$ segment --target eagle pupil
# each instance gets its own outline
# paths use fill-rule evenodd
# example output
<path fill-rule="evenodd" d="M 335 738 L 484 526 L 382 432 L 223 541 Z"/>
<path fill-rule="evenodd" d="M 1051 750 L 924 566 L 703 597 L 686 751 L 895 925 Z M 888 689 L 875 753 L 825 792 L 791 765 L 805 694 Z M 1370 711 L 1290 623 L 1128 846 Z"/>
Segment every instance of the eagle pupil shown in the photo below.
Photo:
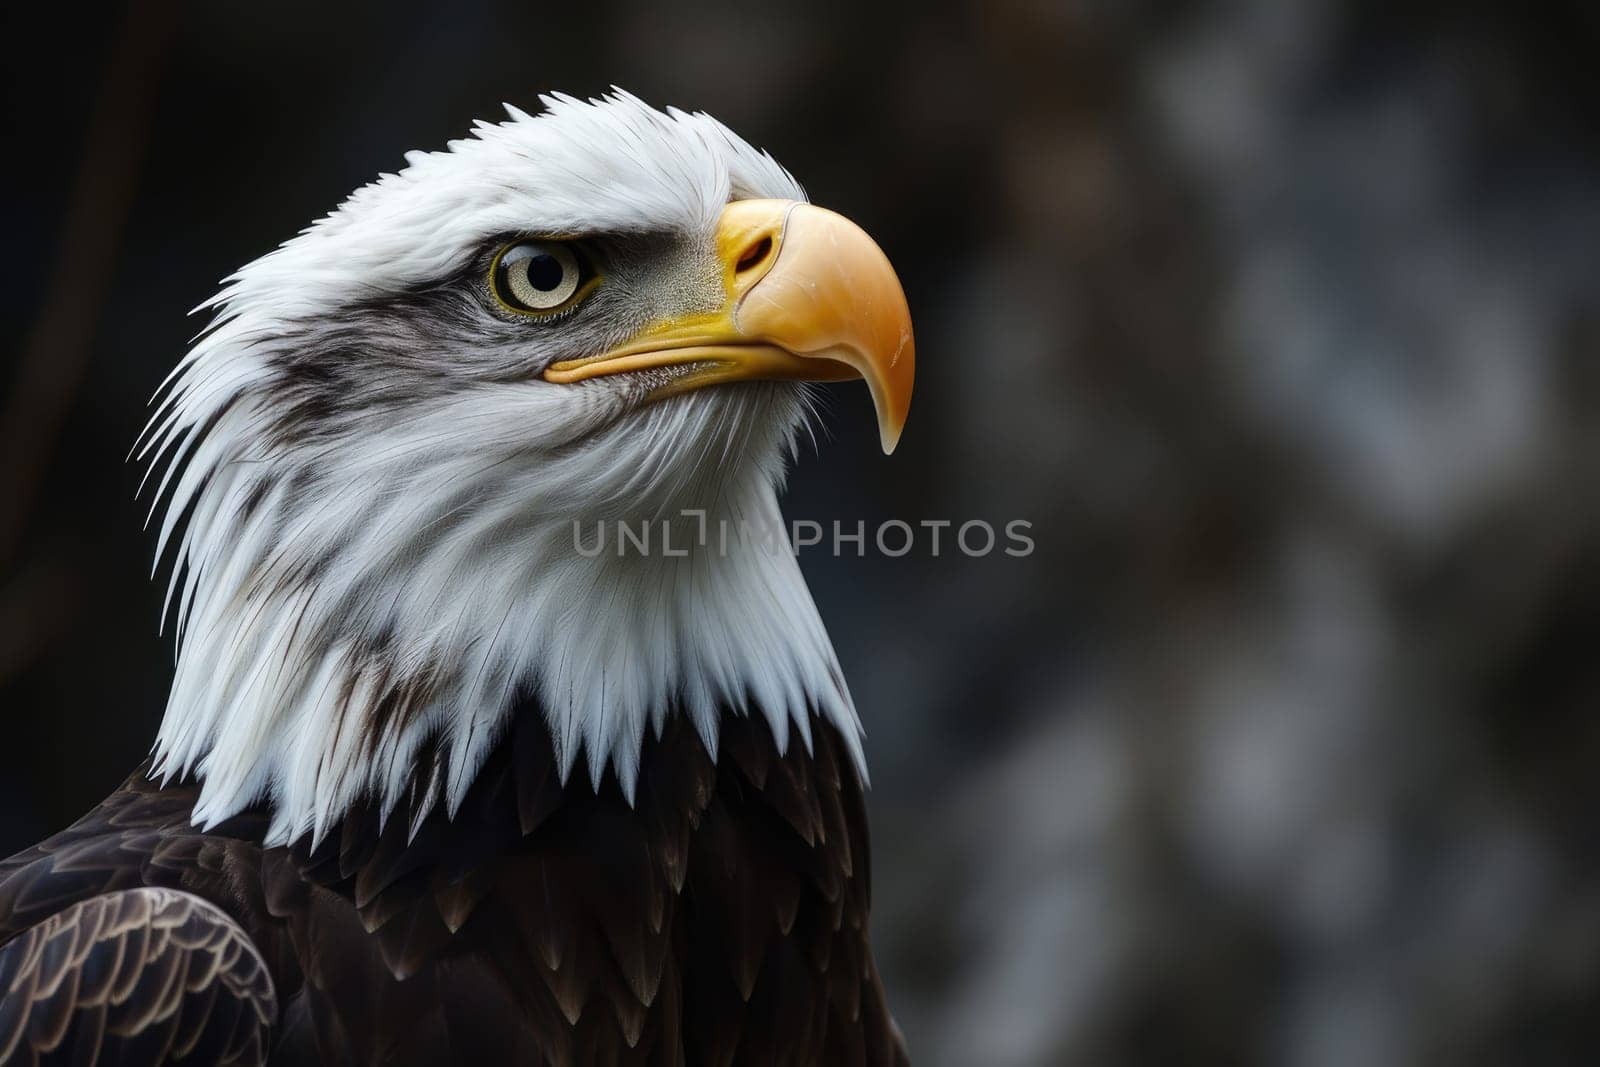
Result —
<path fill-rule="evenodd" d="M 529 259 L 527 269 L 527 278 L 531 287 L 542 292 L 549 292 L 554 290 L 561 284 L 564 274 L 563 266 L 555 257 L 548 254 L 537 254 Z"/>

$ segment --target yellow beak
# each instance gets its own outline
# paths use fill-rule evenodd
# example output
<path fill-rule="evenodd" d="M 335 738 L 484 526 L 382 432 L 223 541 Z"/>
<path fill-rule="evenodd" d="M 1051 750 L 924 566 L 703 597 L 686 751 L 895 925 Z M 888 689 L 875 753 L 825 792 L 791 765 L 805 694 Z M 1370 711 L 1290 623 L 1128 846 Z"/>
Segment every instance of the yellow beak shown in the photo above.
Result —
<path fill-rule="evenodd" d="M 695 367 L 659 388 L 655 396 L 667 396 L 725 382 L 745 380 L 865 380 L 874 400 L 884 453 L 892 453 L 901 435 L 912 394 L 915 357 L 909 310 L 900 283 L 882 250 L 858 226 L 836 213 L 804 203 L 782 200 L 749 200 L 730 203 L 721 214 L 716 237 L 717 255 L 723 271 L 724 303 L 718 310 L 658 323 L 618 348 L 596 356 L 552 364 L 543 375 L 548 382 L 568 383 L 611 374 L 691 364 Z"/>

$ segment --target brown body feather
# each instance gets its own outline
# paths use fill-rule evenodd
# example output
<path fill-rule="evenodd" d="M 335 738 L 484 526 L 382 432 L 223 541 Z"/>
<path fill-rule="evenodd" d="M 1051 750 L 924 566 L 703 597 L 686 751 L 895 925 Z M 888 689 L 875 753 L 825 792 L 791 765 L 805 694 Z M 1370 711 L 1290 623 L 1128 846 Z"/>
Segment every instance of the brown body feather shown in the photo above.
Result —
<path fill-rule="evenodd" d="M 861 782 L 841 740 L 829 725 L 814 720 L 812 752 L 797 743 L 780 756 L 761 717 L 725 716 L 716 761 L 681 716 L 645 744 L 636 796 L 630 806 L 610 774 L 593 790 L 581 766 L 563 786 L 541 715 L 520 714 L 450 820 L 435 809 L 412 836 L 404 812 L 382 823 L 373 811 L 355 811 L 317 847 L 262 848 L 267 813 L 253 810 L 207 833 L 189 825 L 197 788 L 188 782 L 160 788 L 139 772 L 76 825 L 0 866 L 0 967 L 86 902 L 145 886 L 180 890 L 216 905 L 264 962 L 277 998 L 269 1039 L 272 1063 L 453 1063 L 881 1065 L 906 1062 L 868 946 L 869 864 Z"/>

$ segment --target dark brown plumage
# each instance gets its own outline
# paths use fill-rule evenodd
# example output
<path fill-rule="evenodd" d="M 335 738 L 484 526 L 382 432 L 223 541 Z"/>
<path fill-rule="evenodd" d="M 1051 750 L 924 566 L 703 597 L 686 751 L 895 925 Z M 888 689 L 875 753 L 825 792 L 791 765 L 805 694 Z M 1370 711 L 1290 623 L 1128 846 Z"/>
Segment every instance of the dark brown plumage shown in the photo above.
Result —
<path fill-rule="evenodd" d="M 207 833 L 188 823 L 198 789 L 190 782 L 159 788 L 140 771 L 75 826 L 0 865 L 0 971 L 6 990 L 36 987 L 55 957 L 36 951 L 100 909 L 120 917 L 78 966 L 74 1002 L 8 993 L 0 1012 L 0 1043 L 16 1014 L 94 1016 L 88 971 L 113 943 L 130 942 L 152 923 L 177 916 L 196 928 L 189 954 L 218 952 L 228 933 L 241 932 L 271 975 L 271 987 L 228 981 L 255 956 L 244 945 L 200 992 L 218 991 L 212 1017 L 275 1005 L 266 1037 L 275 1063 L 812 1064 L 874 1065 L 906 1062 L 868 946 L 869 872 L 862 785 L 839 735 L 818 719 L 812 753 L 797 743 L 780 756 L 762 719 L 726 714 L 716 760 L 680 715 L 645 744 L 635 802 L 631 807 L 609 773 L 595 791 L 580 766 L 562 786 L 542 716 L 531 708 L 518 715 L 451 821 L 435 809 L 408 842 L 409 819 L 357 809 L 317 847 L 262 848 L 267 813 L 252 810 Z M 137 1028 L 99 1062 L 163 1063 Z M 127 890 L 149 885 L 194 895 L 149 898 L 138 915 Z M 147 970 L 167 959 L 146 949 Z M 210 1053 L 183 1062 L 225 1062 Z"/>
<path fill-rule="evenodd" d="M 270 1029 L 277 1007 L 266 965 L 245 932 L 216 906 L 189 893 L 143 887 L 90 897 L 53 914 L 0 948 L 0 1061 L 8 1064 L 73 1063 L 190 1063 L 256 1065 L 266 1062 Z M 64 856 L 58 863 L 70 868 L 73 859 Z"/>

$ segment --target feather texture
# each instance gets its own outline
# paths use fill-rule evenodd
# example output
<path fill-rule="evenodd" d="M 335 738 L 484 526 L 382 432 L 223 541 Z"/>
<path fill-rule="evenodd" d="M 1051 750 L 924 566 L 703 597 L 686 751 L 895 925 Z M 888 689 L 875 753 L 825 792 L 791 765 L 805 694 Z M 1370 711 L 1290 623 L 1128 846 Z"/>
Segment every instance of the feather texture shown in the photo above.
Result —
<path fill-rule="evenodd" d="M 269 814 L 254 808 L 206 832 L 190 824 L 199 791 L 193 784 L 154 785 L 139 773 L 77 825 L 0 866 L 0 971 L 27 995 L 8 995 L 0 1012 L 0 1033 L 65 1047 L 111 1025 L 91 1012 L 106 996 L 96 965 L 116 943 L 138 947 L 122 983 L 141 992 L 137 1011 L 176 1042 L 199 1026 L 173 989 L 201 974 L 242 973 L 231 1018 L 271 1019 L 272 1062 L 329 1064 L 519 1062 L 585 1067 L 596 1064 L 893 1064 L 905 1061 L 867 945 L 870 890 L 862 785 L 835 727 L 814 721 L 814 754 L 779 752 L 763 717 L 725 714 L 722 758 L 714 762 L 689 720 L 675 715 L 643 744 L 635 801 L 629 804 L 614 774 L 557 784 L 557 756 L 539 710 L 528 707 L 491 753 L 453 820 L 434 807 L 409 841 L 404 818 L 381 826 L 378 810 L 362 805 L 319 845 L 266 846 Z M 79 979 L 70 1014 L 49 992 L 68 969 Z M 81 965 L 44 964 L 51 944 L 74 945 Z M 142 931 L 188 922 L 203 933 L 146 939 Z M 225 965 L 174 964 L 172 950 L 211 954 Z M 250 1048 L 248 1025 L 228 1031 Z M 86 940 L 72 937 L 77 929 L 103 931 Z M 208 1017 L 224 1019 L 221 996 Z"/>
<path fill-rule="evenodd" d="M 150 1067 L 170 1063 L 259 1065 L 265 1063 L 278 1004 L 266 964 L 245 932 L 217 906 L 185 892 L 139 887 L 89 897 L 52 914 L 0 948 L 0 1061 L 9 1064 L 101 1064 L 110 1067 Z"/>

